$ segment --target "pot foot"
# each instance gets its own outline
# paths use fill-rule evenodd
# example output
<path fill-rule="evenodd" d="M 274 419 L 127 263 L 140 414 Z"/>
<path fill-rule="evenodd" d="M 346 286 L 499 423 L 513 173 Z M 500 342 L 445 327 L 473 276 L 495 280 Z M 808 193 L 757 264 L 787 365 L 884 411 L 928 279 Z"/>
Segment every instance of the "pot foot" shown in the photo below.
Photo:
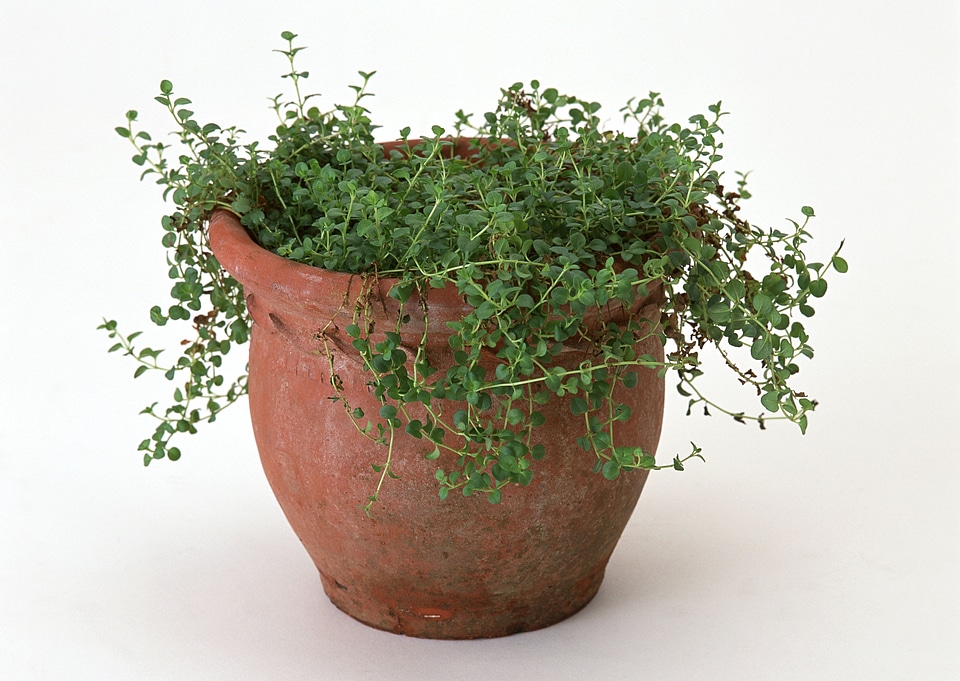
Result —
<path fill-rule="evenodd" d="M 473 594 L 463 596 L 428 594 L 399 587 L 395 589 L 379 588 L 377 598 L 370 589 L 364 593 L 321 572 L 320 577 L 326 595 L 337 608 L 363 624 L 392 633 L 419 638 L 457 640 L 501 637 L 547 627 L 568 618 L 583 609 L 595 596 L 602 582 L 606 565 L 605 561 L 589 574 L 564 588 L 556 586 L 536 593 L 477 596 Z"/>

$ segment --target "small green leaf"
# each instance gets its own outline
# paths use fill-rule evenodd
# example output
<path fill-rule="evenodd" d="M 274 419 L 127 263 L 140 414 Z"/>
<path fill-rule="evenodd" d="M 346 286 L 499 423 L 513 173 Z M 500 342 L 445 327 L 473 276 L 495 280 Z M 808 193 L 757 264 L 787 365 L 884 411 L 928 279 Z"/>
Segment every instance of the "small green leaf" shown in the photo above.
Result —
<path fill-rule="evenodd" d="M 772 302 L 769 296 L 762 293 L 758 293 L 754 295 L 752 303 L 755 310 L 762 314 L 768 313 L 772 308 Z"/>
<path fill-rule="evenodd" d="M 639 456 L 636 464 L 637 468 L 648 470 L 652 470 L 656 468 L 656 461 L 654 456 L 648 454 L 644 454 Z"/>
<path fill-rule="evenodd" d="M 165 79 L 160 82 L 160 91 L 165 95 L 171 94 L 173 90 L 173 86 L 171 81 Z"/>
<path fill-rule="evenodd" d="M 621 470 L 621 465 L 615 460 L 611 459 L 604 463 L 601 469 L 601 475 L 608 480 L 615 480 L 619 477 Z"/>
<path fill-rule="evenodd" d="M 779 409 L 779 394 L 775 391 L 770 391 L 761 396 L 761 403 L 764 407 L 766 409 L 771 412 L 777 412 Z"/>
<path fill-rule="evenodd" d="M 528 294 L 522 294 L 516 298 L 516 303 L 517 307 L 529 309 L 535 307 L 535 302 L 533 297 Z"/>
<path fill-rule="evenodd" d="M 578 416 L 582 415 L 588 411 L 588 404 L 582 397 L 576 397 L 571 400 L 570 406 L 570 410 L 573 415 Z"/>
<path fill-rule="evenodd" d="M 766 359 L 772 354 L 772 344 L 768 336 L 766 335 L 754 341 L 754 342 L 751 346 L 751 356 L 756 360 L 761 361 Z"/>
<path fill-rule="evenodd" d="M 832 259 L 833 268 L 839 273 L 846 273 L 848 270 L 848 264 L 846 260 L 840 256 L 836 254 Z"/>

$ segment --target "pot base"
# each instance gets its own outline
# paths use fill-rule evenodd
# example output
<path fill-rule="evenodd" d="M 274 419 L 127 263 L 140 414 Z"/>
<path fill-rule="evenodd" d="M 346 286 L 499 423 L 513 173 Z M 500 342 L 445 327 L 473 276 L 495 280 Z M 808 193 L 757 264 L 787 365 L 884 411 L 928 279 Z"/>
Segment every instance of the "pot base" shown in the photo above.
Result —
<path fill-rule="evenodd" d="M 445 602 L 440 608 L 435 602 L 428 605 L 419 605 L 414 602 L 416 595 L 390 594 L 390 599 L 376 599 L 367 594 L 358 593 L 321 572 L 320 577 L 325 593 L 333 604 L 344 613 L 364 624 L 384 631 L 418 638 L 458 640 L 501 637 L 547 627 L 570 617 L 586 607 L 599 591 L 605 572 L 606 560 L 603 564 L 562 593 L 557 589 L 549 589 L 533 602 L 525 602 L 515 597 L 498 599 L 483 603 Z"/>

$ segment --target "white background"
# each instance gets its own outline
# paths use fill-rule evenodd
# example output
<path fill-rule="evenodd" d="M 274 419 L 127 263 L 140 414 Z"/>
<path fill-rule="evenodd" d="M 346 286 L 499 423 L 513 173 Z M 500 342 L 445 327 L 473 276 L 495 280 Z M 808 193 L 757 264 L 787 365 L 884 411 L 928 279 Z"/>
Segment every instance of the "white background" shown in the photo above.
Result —
<path fill-rule="evenodd" d="M 165 2 L 5 3 L 0 15 L 0 296 L 0 679 L 36 679 L 778 679 L 960 679 L 960 581 L 958 577 L 958 210 L 958 14 L 956 2 L 769 2 L 573 2 L 206 2 L 169 0 Z M 843 237 L 851 273 L 835 278 L 808 327 L 819 356 L 799 376 L 821 404 L 805 437 L 786 425 L 762 433 L 718 417 L 683 417 L 684 401 L 670 389 L 660 454 L 667 456 L 703 445 L 709 462 L 652 476 L 594 602 L 572 619 L 543 631 L 480 642 L 420 641 L 371 630 L 344 616 L 325 600 L 314 568 L 282 517 L 260 470 L 244 406 L 184 445 L 184 460 L 143 468 L 134 446 L 152 427 L 138 409 L 167 394 L 168 384 L 130 380 L 134 365 L 105 353 L 109 341 L 94 329 L 105 315 L 159 339 L 146 314 L 168 294 L 158 221 L 164 207 L 153 184 L 139 182 L 130 147 L 112 131 L 133 107 L 154 134 L 171 130 L 154 96 L 163 77 L 194 102 L 198 117 L 268 135 L 272 121 L 266 98 L 283 90 L 280 31 L 299 32 L 310 85 L 332 101 L 346 99 L 357 70 L 377 70 L 370 105 L 389 139 L 404 125 L 450 124 L 458 107 L 480 114 L 492 106 L 501 86 L 529 78 L 603 103 L 613 126 L 624 100 L 656 89 L 666 97 L 666 115 L 681 122 L 721 98 L 726 111 L 726 170 L 753 170 L 747 218 L 774 227 L 808 203 L 816 208 L 814 254 L 826 259 Z M 730 401 L 755 410 L 750 396 L 730 390 Z"/>

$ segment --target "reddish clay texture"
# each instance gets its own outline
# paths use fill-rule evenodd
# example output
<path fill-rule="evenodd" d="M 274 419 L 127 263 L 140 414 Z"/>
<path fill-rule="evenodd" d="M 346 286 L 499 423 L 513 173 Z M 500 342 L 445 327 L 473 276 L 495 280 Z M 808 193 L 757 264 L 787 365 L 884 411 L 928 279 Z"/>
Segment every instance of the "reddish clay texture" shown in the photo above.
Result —
<path fill-rule="evenodd" d="M 507 487 L 500 505 L 492 505 L 482 496 L 437 498 L 436 467 L 454 468 L 451 459 L 424 460 L 433 445 L 398 431 L 391 466 L 400 479 L 387 479 L 369 518 L 361 509 L 380 478 L 370 465 L 383 463 L 386 451 L 361 435 L 332 395 L 330 365 L 340 375 L 349 404 L 375 416 L 380 406 L 343 329 L 353 321 L 354 303 L 360 294 L 369 296 L 377 329 L 392 328 L 397 318 L 397 302 L 385 295 L 391 283 L 365 284 L 361 276 L 326 271 L 286 260 L 257 246 L 232 214 L 220 211 L 210 221 L 210 243 L 220 263 L 242 283 L 253 322 L 249 364 L 249 399 L 254 431 L 265 473 L 289 522 L 318 567 L 326 595 L 341 610 L 372 627 L 417 637 L 459 639 L 501 636 L 548 626 L 581 610 L 598 591 L 609 558 L 634 509 L 648 472 L 627 472 L 612 482 L 593 472 L 594 457 L 576 445 L 577 429 L 566 399 L 555 400 L 541 408 L 548 422 L 535 432 L 546 441 L 547 455 L 535 465 L 532 485 Z M 663 381 L 652 371 L 642 371 L 638 387 L 617 396 L 632 407 L 632 419 L 618 427 L 617 437 L 654 452 L 660 436 L 664 394 Z M 443 321 L 459 318 L 468 308 L 452 288 L 429 291 L 430 329 L 439 331 L 427 344 L 428 357 L 444 371 L 452 361 Z M 405 346 L 414 347 L 420 342 L 423 322 L 418 305 L 409 305 L 410 320 L 402 335 Z M 573 347 L 561 353 L 559 360 L 573 369 L 586 357 Z M 658 319 L 657 301 L 650 297 L 637 308 L 644 318 Z M 641 351 L 662 359 L 662 348 L 655 338 L 644 342 Z"/>

